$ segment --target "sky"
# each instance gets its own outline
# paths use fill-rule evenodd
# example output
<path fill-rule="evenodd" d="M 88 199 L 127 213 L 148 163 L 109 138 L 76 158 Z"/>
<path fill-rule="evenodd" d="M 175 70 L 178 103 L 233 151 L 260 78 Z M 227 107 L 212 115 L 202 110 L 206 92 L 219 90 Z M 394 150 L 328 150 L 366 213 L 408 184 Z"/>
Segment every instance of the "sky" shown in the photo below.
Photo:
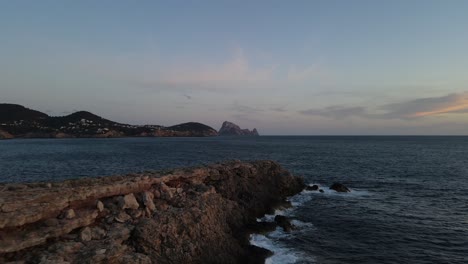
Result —
<path fill-rule="evenodd" d="M 257 128 L 263 135 L 468 135 L 468 1 L 459 0 L 441 1 L 437 0 L 347 1 L 337 0 L 315 1 L 222 1 L 122 1 L 118 0 L 42 1 L 0 1 L 0 103 L 16 103 L 56 116 L 66 115 L 78 110 L 86 110 L 118 122 L 133 124 L 155 124 L 168 126 L 195 120 L 219 129 L 225 119 L 246 128 Z"/>

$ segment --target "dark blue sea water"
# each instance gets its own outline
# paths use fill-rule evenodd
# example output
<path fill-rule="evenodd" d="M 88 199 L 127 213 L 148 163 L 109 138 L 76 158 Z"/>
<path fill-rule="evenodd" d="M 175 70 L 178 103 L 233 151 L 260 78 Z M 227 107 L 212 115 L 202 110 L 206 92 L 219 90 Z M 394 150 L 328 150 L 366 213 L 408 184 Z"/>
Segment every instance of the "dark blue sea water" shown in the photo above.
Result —
<path fill-rule="evenodd" d="M 87 176 L 99 176 L 175 167 L 204 164 L 229 159 L 253 160 L 258 159 L 275 159 L 295 174 L 304 176 L 307 182 L 319 184 L 325 189 L 325 193 L 305 192 L 291 198 L 295 208 L 276 213 L 291 216 L 299 229 L 288 234 L 278 230 L 267 235 L 252 235 L 252 243 L 270 248 L 277 253 L 267 262 L 275 263 L 468 263 L 468 137 L 284 137 L 218 138 L 161 138 L 17 140 L 0 141 L 0 182 L 10 182 L 59 180 Z M 351 193 L 339 194 L 327 189 L 334 181 L 342 182 L 352 189 Z"/>

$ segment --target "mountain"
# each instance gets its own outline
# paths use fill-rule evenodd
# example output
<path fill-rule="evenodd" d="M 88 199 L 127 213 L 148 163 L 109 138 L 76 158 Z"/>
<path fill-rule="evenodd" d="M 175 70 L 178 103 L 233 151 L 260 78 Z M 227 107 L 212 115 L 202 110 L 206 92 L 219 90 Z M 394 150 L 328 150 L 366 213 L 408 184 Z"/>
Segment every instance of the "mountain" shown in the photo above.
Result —
<path fill-rule="evenodd" d="M 231 122 L 226 121 L 224 122 L 223 122 L 222 126 L 218 133 L 221 136 L 259 136 L 257 129 L 255 128 L 251 131 L 248 129 L 242 129 L 237 125 Z"/>
<path fill-rule="evenodd" d="M 58 138 L 81 137 L 188 137 L 217 136 L 217 131 L 210 127 L 200 123 L 192 122 L 167 127 L 156 125 L 132 125 L 115 122 L 86 111 L 79 111 L 66 116 L 49 116 L 41 112 L 29 109 L 21 105 L 9 104 L 0 104 L 0 139 L 15 138 Z"/>

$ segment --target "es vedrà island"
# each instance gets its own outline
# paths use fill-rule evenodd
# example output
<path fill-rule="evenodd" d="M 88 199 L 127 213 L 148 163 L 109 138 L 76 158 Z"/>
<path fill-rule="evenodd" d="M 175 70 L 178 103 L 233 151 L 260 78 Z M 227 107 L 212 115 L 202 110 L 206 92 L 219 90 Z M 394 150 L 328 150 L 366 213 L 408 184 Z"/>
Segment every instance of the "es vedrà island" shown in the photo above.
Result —
<path fill-rule="evenodd" d="M 248 129 L 242 129 L 235 124 L 227 121 L 224 122 L 219 132 L 213 128 L 204 124 L 195 122 L 190 122 L 167 127 L 158 125 L 132 125 L 115 122 L 86 111 L 80 111 L 64 116 L 50 116 L 42 112 L 30 109 L 20 105 L 12 104 L 0 104 L 0 139 L 25 138 L 103 138 L 126 137 L 199 137 L 222 136 L 258 136 L 259 134 L 255 128 L 251 131 Z"/>

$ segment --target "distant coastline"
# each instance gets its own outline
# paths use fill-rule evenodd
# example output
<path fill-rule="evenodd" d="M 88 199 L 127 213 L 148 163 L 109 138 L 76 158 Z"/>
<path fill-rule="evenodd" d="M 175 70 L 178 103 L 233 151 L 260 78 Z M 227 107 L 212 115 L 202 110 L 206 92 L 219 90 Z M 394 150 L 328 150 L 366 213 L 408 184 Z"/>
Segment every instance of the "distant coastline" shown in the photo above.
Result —
<path fill-rule="evenodd" d="M 240 129 L 240 127 L 230 122 L 224 121 L 223 126 L 219 132 L 213 128 L 204 124 L 196 122 L 189 122 L 167 127 L 159 125 L 132 125 L 115 122 L 86 111 L 79 111 L 66 116 L 50 116 L 44 113 L 15 104 L 0 104 L 0 139 L 27 138 L 109 138 L 132 137 L 210 137 L 222 135 L 225 136 L 258 136 L 257 130 Z M 230 124 L 229 130 L 226 130 L 225 124 Z"/>

